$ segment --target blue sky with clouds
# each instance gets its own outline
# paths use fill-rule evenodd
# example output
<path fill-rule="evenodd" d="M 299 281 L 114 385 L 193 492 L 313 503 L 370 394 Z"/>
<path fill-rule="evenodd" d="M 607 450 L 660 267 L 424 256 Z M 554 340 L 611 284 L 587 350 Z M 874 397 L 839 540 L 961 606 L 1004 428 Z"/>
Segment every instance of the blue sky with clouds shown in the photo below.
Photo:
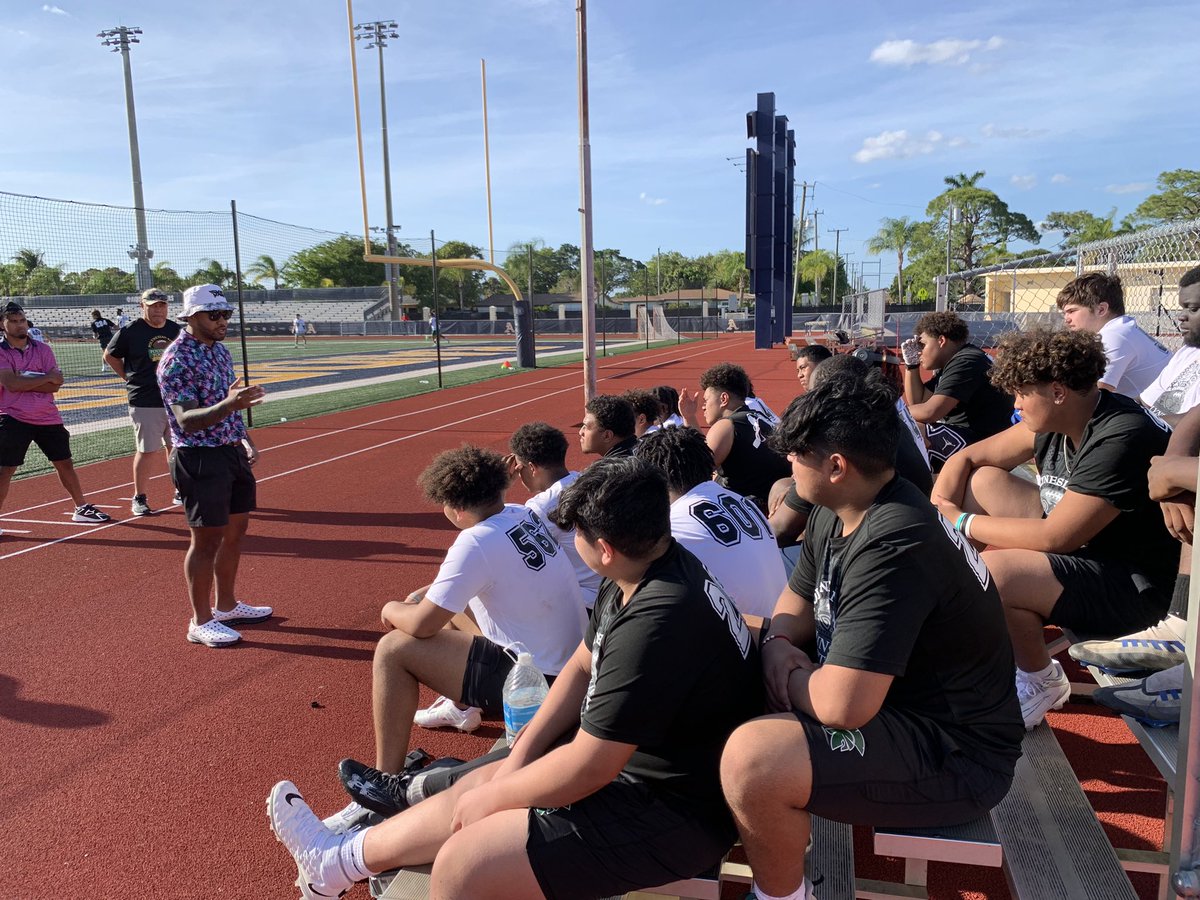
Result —
<path fill-rule="evenodd" d="M 692 254 L 744 245 L 744 176 L 727 158 L 744 156 L 746 115 L 759 91 L 773 91 L 797 134 L 797 180 L 815 181 L 821 228 L 846 227 L 841 246 L 859 259 L 881 216 L 920 216 L 947 174 L 986 169 L 986 184 L 1035 221 L 1053 210 L 1132 211 L 1162 170 L 1200 165 L 1195 68 L 1200 49 L 1190 2 L 1014 2 L 987 5 L 908 2 L 799 3 L 794 0 L 594 0 L 588 5 L 595 244 L 646 259 L 660 246 Z M 243 212 L 333 230 L 361 230 L 344 4 L 335 0 L 210 0 L 206 3 L 6 0 L 0 5 L 0 100 L 8 125 L 0 150 L 0 190 L 121 205 L 132 203 L 120 60 L 101 47 L 95 32 L 122 23 L 145 31 L 132 56 L 147 207 L 219 210 L 234 198 Z M 401 35 L 386 52 L 394 207 L 403 238 L 458 238 L 487 246 L 479 61 L 487 58 L 496 249 L 524 239 L 580 243 L 574 3 L 569 0 L 356 0 L 356 21 L 395 18 Z M 373 225 L 382 224 L 376 58 L 373 50 L 359 55 Z"/>

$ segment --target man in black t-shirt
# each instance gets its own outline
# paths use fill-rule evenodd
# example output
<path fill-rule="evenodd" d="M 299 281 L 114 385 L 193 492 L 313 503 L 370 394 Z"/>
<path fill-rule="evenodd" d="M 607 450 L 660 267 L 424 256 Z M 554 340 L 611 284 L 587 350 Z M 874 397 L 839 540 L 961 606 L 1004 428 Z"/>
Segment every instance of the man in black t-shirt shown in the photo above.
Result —
<path fill-rule="evenodd" d="M 826 380 L 791 404 L 773 440 L 788 451 L 798 492 L 817 506 L 809 522 L 801 558 L 777 604 L 762 644 L 763 672 L 770 707 L 777 713 L 742 725 L 729 739 L 722 758 L 722 783 L 755 876 L 754 894 L 761 899 L 812 897 L 803 864 L 812 814 L 843 822 L 879 826 L 945 826 L 977 819 L 1003 798 L 1011 782 L 1022 733 L 1003 612 L 995 586 L 975 550 L 957 534 L 915 487 L 896 475 L 893 462 L 902 433 L 892 394 L 884 384 L 842 374 Z"/>
<path fill-rule="evenodd" d="M 1132 400 L 1097 387 L 1107 363 L 1100 337 L 1092 332 L 1035 330 L 1008 334 L 1001 340 L 992 377 L 1002 389 L 1013 392 L 1023 420 L 1006 431 L 971 446 L 947 462 L 934 486 L 933 501 L 964 535 L 990 548 L 983 555 L 1004 603 L 1017 666 L 1017 686 L 1027 729 L 1038 725 L 1049 710 L 1061 707 L 1070 695 L 1070 684 L 1059 663 L 1048 656 L 1043 635 L 1044 624 L 1062 625 L 1078 632 L 1101 637 L 1123 635 L 1161 620 L 1168 610 L 1180 549 L 1167 530 L 1158 504 L 1150 499 L 1146 473 L 1152 458 L 1166 452 L 1170 428 Z M 1037 466 L 1037 486 L 1009 472 L 1033 456 Z"/>
<path fill-rule="evenodd" d="M 154 514 L 148 501 L 148 491 L 151 474 L 153 454 L 164 447 L 169 457 L 171 449 L 171 434 L 167 413 L 157 380 L 157 364 L 163 353 L 179 334 L 181 326 L 168 318 L 168 295 L 162 290 L 151 288 L 142 293 L 140 304 L 142 316 L 117 332 L 105 348 L 104 361 L 126 382 L 130 417 L 134 427 L 135 451 L 133 462 L 134 495 L 131 506 L 133 515 L 142 516 Z"/>
<path fill-rule="evenodd" d="M 635 433 L 636 413 L 631 403 L 623 397 L 610 395 L 597 395 L 585 405 L 585 415 L 579 431 L 581 449 L 584 454 L 596 454 L 602 457 L 614 457 L 631 456 L 638 440 Z"/>
<path fill-rule="evenodd" d="M 1013 412 L 1013 399 L 996 388 L 988 378 L 992 362 L 977 346 L 968 343 L 969 331 L 965 322 L 954 312 L 934 312 L 924 316 L 915 324 L 915 337 L 904 342 L 901 347 L 906 367 L 904 382 L 905 398 L 912 416 L 917 422 L 925 425 L 930 456 L 940 464 L 963 447 L 1002 431 L 1010 425 Z M 920 369 L 938 372 L 930 381 L 922 383 Z"/>
<path fill-rule="evenodd" d="M 575 530 L 580 557 L 604 577 L 586 637 L 505 760 L 475 770 L 448 788 L 366 831 L 337 836 L 323 827 L 290 781 L 276 785 L 267 804 L 274 831 L 293 855 L 313 896 L 336 896 L 376 871 L 433 861 L 433 896 L 474 898 L 503 897 L 603 898 L 696 875 L 721 861 L 736 835 L 721 793 L 718 771 L 723 743 L 736 726 L 762 710 L 762 688 L 754 640 L 734 604 L 694 556 L 670 538 L 667 482 L 661 473 L 636 457 L 598 460 L 562 493 L 554 518 L 559 527 Z"/>
<path fill-rule="evenodd" d="M 104 352 L 112 338 L 115 323 L 103 316 L 99 310 L 92 310 L 92 320 L 89 326 L 98 342 L 102 353 L 102 364 L 100 368 L 101 375 L 108 370 L 103 360 Z"/>
<path fill-rule="evenodd" d="M 767 439 L 774 428 L 768 416 L 747 406 L 746 399 L 752 391 L 750 379 L 741 367 L 729 362 L 710 367 L 700 378 L 702 393 L 690 392 L 685 388 L 680 391 L 679 412 L 685 425 L 699 429 L 698 414 L 699 402 L 703 398 L 703 416 L 708 428 L 705 439 L 713 453 L 717 476 L 722 485 L 752 501 L 766 514 L 768 499 L 774 482 L 788 475 L 788 462 L 768 446 Z"/>

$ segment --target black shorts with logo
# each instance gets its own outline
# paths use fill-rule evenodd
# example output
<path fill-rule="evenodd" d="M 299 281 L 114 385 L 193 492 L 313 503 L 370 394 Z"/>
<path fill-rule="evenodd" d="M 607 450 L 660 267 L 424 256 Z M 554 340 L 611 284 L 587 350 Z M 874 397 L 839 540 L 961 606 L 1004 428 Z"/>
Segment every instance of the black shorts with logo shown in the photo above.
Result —
<path fill-rule="evenodd" d="M 1056 554 L 1047 554 L 1054 576 L 1063 588 L 1047 619 L 1048 623 L 1069 628 L 1077 633 L 1097 637 L 1115 637 L 1131 633 L 1164 619 L 1171 603 L 1171 596 L 1167 589 L 1142 572 L 1118 561 L 1092 559 L 1082 555 Z"/>
<path fill-rule="evenodd" d="M 223 527 L 228 524 L 231 515 L 249 513 L 256 506 L 256 484 L 245 449 L 239 443 L 217 447 L 176 447 L 172 452 L 169 461 L 169 469 L 174 484 L 182 499 L 189 527 Z"/>
<path fill-rule="evenodd" d="M 69 433 L 63 424 L 45 425 L 36 425 L 27 423 L 8 415 L 0 415 L 0 467 L 19 467 L 23 465 L 28 448 L 31 443 L 36 444 L 50 462 L 66 460 L 71 459 Z"/>
<path fill-rule="evenodd" d="M 490 712 L 499 712 L 503 705 L 503 685 L 515 663 L 513 659 L 502 647 L 486 638 L 476 635 L 473 639 L 469 652 L 461 689 L 460 702 Z M 545 675 L 548 686 L 554 684 L 555 676 Z"/>

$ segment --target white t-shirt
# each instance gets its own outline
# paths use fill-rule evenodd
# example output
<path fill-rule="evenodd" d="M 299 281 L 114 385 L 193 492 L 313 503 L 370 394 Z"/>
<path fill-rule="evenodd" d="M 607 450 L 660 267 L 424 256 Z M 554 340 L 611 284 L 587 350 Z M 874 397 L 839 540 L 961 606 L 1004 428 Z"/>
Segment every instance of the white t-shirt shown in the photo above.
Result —
<path fill-rule="evenodd" d="M 547 530 L 565 552 L 575 572 L 581 590 L 584 606 L 590 610 L 594 605 L 601 577 L 586 565 L 576 550 L 574 538 L 575 530 L 565 531 L 550 521 L 550 514 L 556 509 L 563 490 L 578 478 L 579 473 L 572 471 L 550 487 L 526 501 L 525 506 L 537 513 Z"/>
<path fill-rule="evenodd" d="M 1184 345 L 1173 354 L 1167 364 L 1152 383 L 1143 391 L 1140 398 L 1142 402 L 1160 417 L 1185 413 L 1200 403 L 1200 348 Z"/>
<path fill-rule="evenodd" d="M 49 343 L 44 336 L 42 330 L 38 327 L 31 326 L 28 330 L 28 337 L 43 343 Z"/>
<path fill-rule="evenodd" d="M 769 407 L 761 398 L 754 397 L 752 398 L 745 398 L 745 404 L 752 409 L 761 413 L 770 419 L 772 427 L 778 426 L 781 420 Z"/>
<path fill-rule="evenodd" d="M 301 317 L 297 316 L 294 321 L 293 326 L 293 330 L 295 334 L 300 335 L 304 334 L 306 331 L 306 321 Z"/>
<path fill-rule="evenodd" d="M 671 504 L 671 535 L 698 558 L 721 585 L 743 614 L 765 617 L 771 615 L 787 580 L 787 574 L 772 529 L 764 516 L 752 502 L 712 481 L 705 481 Z"/>
<path fill-rule="evenodd" d="M 484 637 L 504 648 L 518 641 L 533 655 L 535 665 L 546 675 L 557 675 L 582 641 L 586 618 L 578 584 L 568 559 L 537 516 L 524 506 L 507 503 L 502 511 L 458 534 L 425 598 L 444 609 L 457 614 L 470 607 Z"/>
<path fill-rule="evenodd" d="M 128 326 L 131 320 L 127 314 L 121 314 L 118 318 L 117 325 L 120 330 Z"/>
<path fill-rule="evenodd" d="M 1154 380 L 1168 362 L 1170 351 L 1143 331 L 1131 316 L 1126 315 L 1108 321 L 1099 331 L 1108 364 L 1100 381 L 1112 387 L 1116 392 L 1136 400 L 1139 396 Z"/>

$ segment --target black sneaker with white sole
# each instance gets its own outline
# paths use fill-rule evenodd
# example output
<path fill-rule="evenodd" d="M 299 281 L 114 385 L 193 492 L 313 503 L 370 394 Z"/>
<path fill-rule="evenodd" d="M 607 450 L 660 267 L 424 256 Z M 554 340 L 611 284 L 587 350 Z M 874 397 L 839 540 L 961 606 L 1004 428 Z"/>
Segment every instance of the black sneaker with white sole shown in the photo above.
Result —
<path fill-rule="evenodd" d="M 77 523 L 96 524 L 107 522 L 111 520 L 110 516 L 98 509 L 93 504 L 85 504 L 76 508 L 72 516 L 72 521 Z"/>
<path fill-rule="evenodd" d="M 408 807 L 407 790 L 410 779 L 434 759 L 428 754 L 418 749 L 410 752 L 406 758 L 404 768 L 400 774 L 389 774 L 352 759 L 344 759 L 339 763 L 338 772 L 340 781 L 351 798 L 361 806 L 386 818 L 392 816 Z"/>
<path fill-rule="evenodd" d="M 146 494 L 137 494 L 132 498 L 131 511 L 134 516 L 148 516 L 153 515 L 154 511 L 149 505 Z"/>

